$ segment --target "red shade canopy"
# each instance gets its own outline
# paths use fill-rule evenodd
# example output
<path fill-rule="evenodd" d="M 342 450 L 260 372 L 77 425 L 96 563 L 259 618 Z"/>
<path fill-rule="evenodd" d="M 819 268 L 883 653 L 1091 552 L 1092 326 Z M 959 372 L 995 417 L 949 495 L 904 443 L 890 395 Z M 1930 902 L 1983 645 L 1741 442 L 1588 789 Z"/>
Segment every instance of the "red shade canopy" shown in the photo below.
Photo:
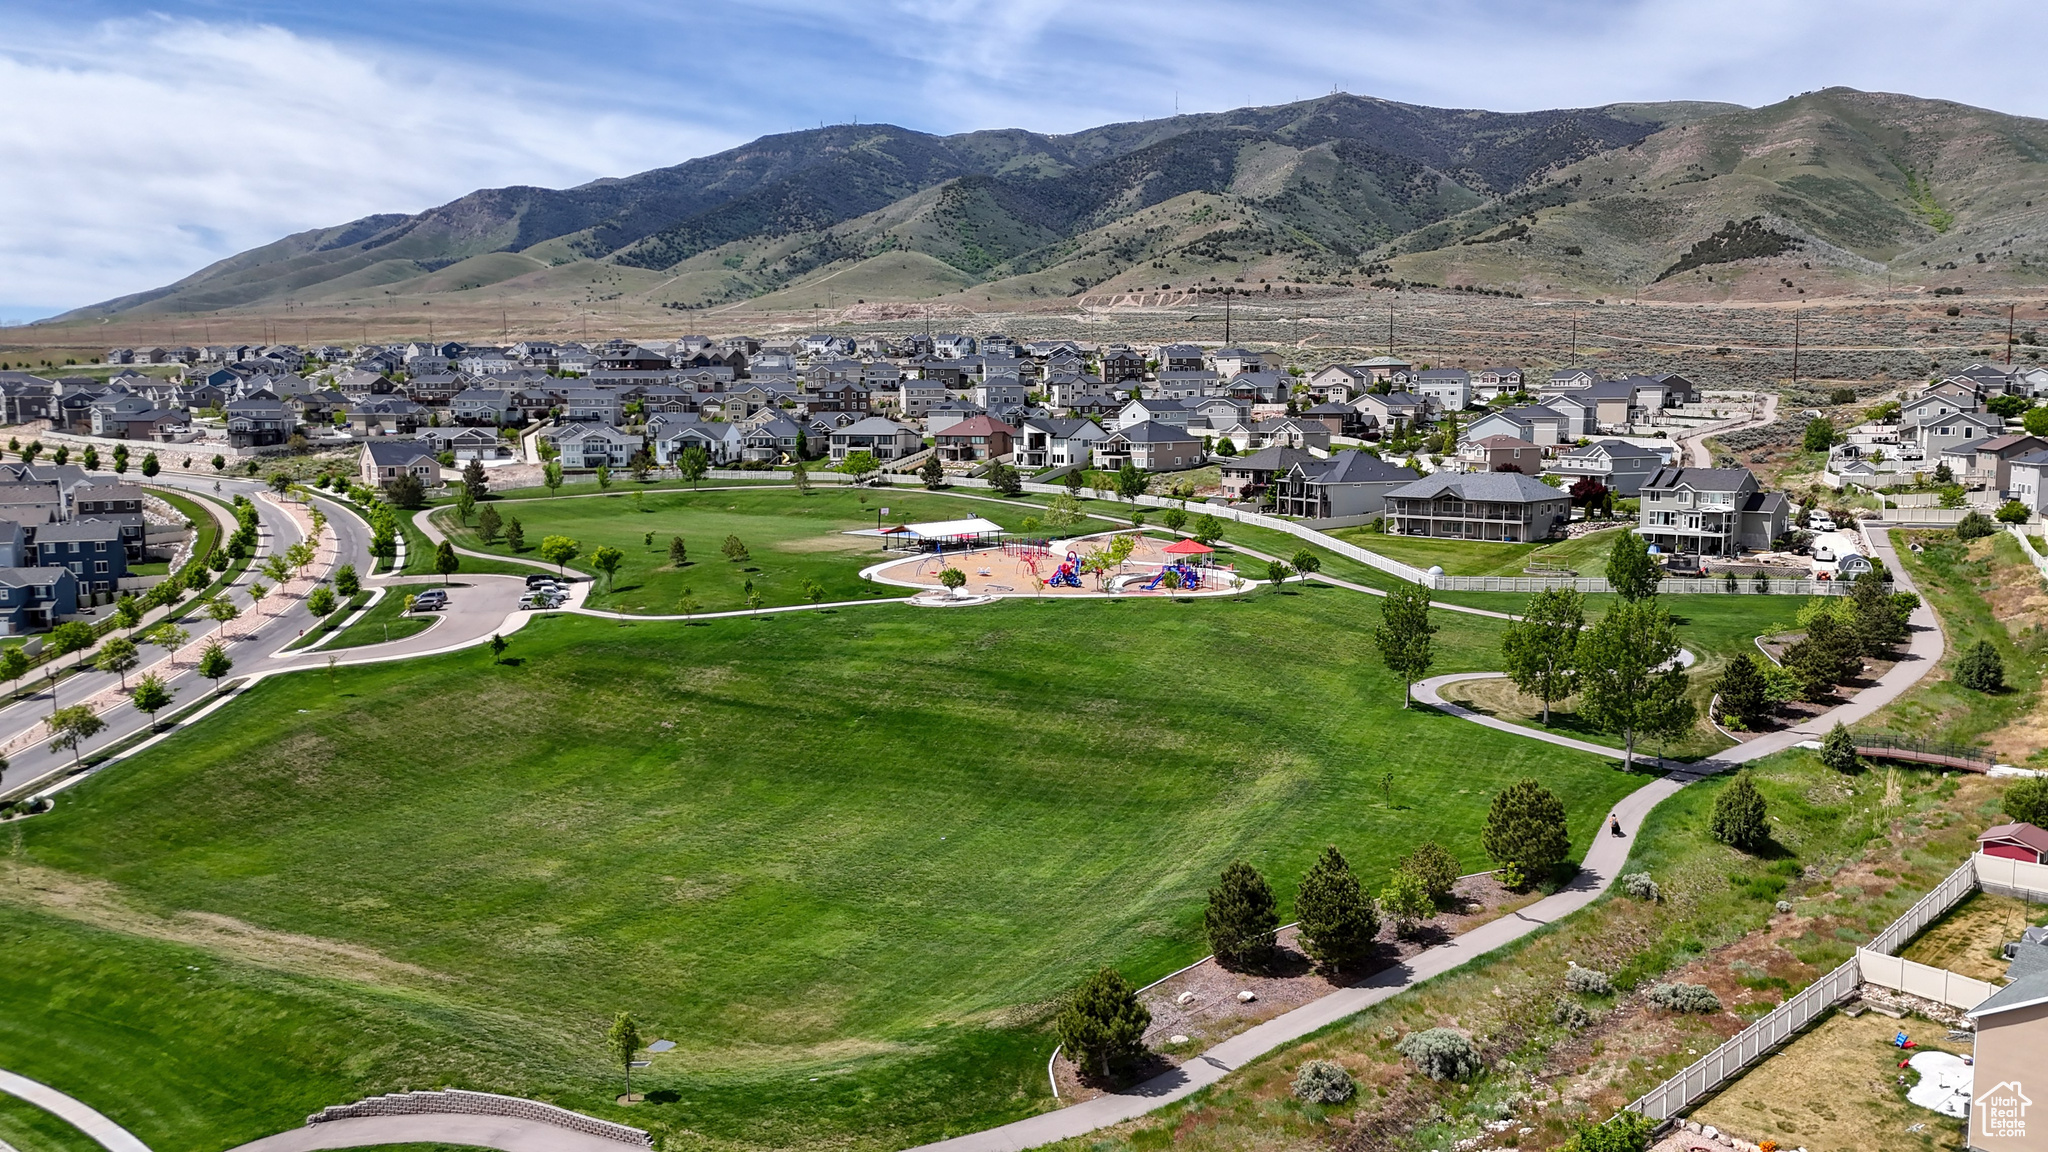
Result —
<path fill-rule="evenodd" d="M 1167 554 L 1182 555 L 1195 555 L 1212 553 L 1213 549 L 1190 538 L 1184 538 L 1168 546 L 1164 550 Z"/>

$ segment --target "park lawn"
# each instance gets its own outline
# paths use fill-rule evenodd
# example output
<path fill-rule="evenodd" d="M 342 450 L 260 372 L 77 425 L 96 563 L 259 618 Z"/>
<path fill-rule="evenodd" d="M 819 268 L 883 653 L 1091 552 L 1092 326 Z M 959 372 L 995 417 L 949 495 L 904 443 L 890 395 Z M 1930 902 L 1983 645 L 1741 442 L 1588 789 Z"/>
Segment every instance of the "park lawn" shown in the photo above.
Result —
<path fill-rule="evenodd" d="M 1584 577 L 1603 576 L 1607 559 L 1617 537 L 1612 530 L 1601 530 L 1569 540 L 1534 543 L 1518 543 L 1403 536 L 1372 532 L 1363 527 L 1333 529 L 1326 534 L 1386 557 L 1424 570 L 1440 565 L 1446 574 L 1468 576 L 1523 576 L 1527 567 L 1537 565 L 1569 569 Z"/>
<path fill-rule="evenodd" d="M 84 1133 L 59 1117 L 23 1100 L 0 1093 L 0 1142 L 20 1152 L 97 1152 L 100 1146 Z"/>
<path fill-rule="evenodd" d="M 1038 510 L 1028 505 L 918 492 L 816 488 L 808 497 L 783 489 L 655 493 L 500 502 L 500 515 L 520 518 L 527 550 L 519 556 L 538 565 L 543 537 L 560 534 L 578 541 L 582 554 L 569 566 L 593 574 L 590 556 L 600 545 L 619 548 L 626 557 L 612 581 L 599 576 L 587 607 L 650 614 L 676 613 L 686 588 L 705 612 L 745 608 L 745 584 L 751 580 L 765 607 L 805 603 L 804 581 L 816 581 L 826 601 L 907 596 L 908 590 L 860 580 L 860 570 L 886 557 L 876 537 L 847 535 L 848 530 L 875 527 L 880 508 L 889 508 L 888 524 L 984 517 L 1015 531 Z M 485 544 L 474 527 L 460 526 L 453 510 L 436 510 L 435 523 L 462 547 L 510 557 L 506 543 Z M 680 569 L 668 566 L 670 539 L 678 534 L 685 538 L 689 559 Z M 728 536 L 737 536 L 750 552 L 746 561 L 729 561 L 720 551 Z M 1098 522 L 1083 530 L 1107 529 Z"/>
<path fill-rule="evenodd" d="M 399 510 L 398 521 L 406 543 L 406 563 L 400 575 L 439 575 L 435 566 L 437 548 L 415 521 L 419 510 Z M 457 555 L 458 572 L 526 576 L 548 567 L 534 558 L 528 564 L 511 560 L 489 560 L 473 556 Z M 455 515 L 452 507 L 447 516 L 451 523 Z"/>
<path fill-rule="evenodd" d="M 1312 584 L 1236 600 L 1011 602 L 948 613 L 891 605 L 697 622 L 541 617 L 513 637 L 506 666 L 481 652 L 268 678 L 211 718 L 74 789 L 56 811 L 23 824 L 18 867 L 100 887 L 62 934 L 35 901 L 52 886 L 0 886 L 0 903 L 38 948 L 9 953 L 0 994 L 37 1012 L 0 1029 L 0 1064 L 68 1087 L 162 1148 L 222 1148 L 261 1129 L 294 1127 L 313 1106 L 397 1088 L 449 1084 L 541 1097 L 711 1148 L 895 1148 L 1016 1118 L 1046 1107 L 1047 1004 L 1085 972 L 1112 963 L 1142 984 L 1202 955 L 1201 896 L 1225 863 L 1241 857 L 1268 872 L 1287 918 L 1297 878 L 1326 843 L 1339 845 L 1374 889 L 1400 853 L 1432 837 L 1479 870 L 1478 834 L 1492 792 L 1536 775 L 1565 798 L 1579 852 L 1609 805 L 1641 783 L 1603 760 L 1399 706 L 1401 688 L 1363 645 L 1328 643 L 1375 627 L 1379 599 Z M 680 1047 L 635 1079 L 657 1102 L 622 1110 L 598 1038 L 620 1008 Z M 1492 664 L 1499 622 L 1448 616 L 1438 637 L 1444 670 Z M 246 935 L 205 935 L 206 981 L 184 976 L 161 938 L 189 931 L 189 911 L 246 921 Z M 171 1107 L 157 1068 L 238 1094 L 235 1108 Z M 304 1073 L 288 1090 L 272 1088 L 279 1060 Z M 282 1028 L 290 1050 L 248 1040 Z"/>
<path fill-rule="evenodd" d="M 364 589 L 344 601 L 337 601 L 337 608 L 284 647 L 285 651 L 297 650 L 317 642 L 323 637 L 343 625 L 353 613 L 362 608 L 372 594 L 370 590 Z"/>
<path fill-rule="evenodd" d="M 410 614 L 404 610 L 405 599 L 413 586 L 388 586 L 383 596 L 359 619 L 345 628 L 324 646 L 324 650 L 334 650 L 403 639 L 417 634 L 432 626 L 437 617 L 434 613 Z"/>

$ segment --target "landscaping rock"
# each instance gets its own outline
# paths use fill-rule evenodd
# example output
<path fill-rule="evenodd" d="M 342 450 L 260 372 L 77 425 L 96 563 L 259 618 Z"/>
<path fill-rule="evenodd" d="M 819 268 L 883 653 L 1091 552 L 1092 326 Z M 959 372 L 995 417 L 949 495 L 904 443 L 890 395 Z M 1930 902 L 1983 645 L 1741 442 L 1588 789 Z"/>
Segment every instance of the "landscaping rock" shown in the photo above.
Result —
<path fill-rule="evenodd" d="M 1247 1003 L 1255 1001 L 1257 997 L 1255 993 L 1249 990 L 1243 990 L 1237 993 L 1237 1000 L 1242 1003 Z"/>
<path fill-rule="evenodd" d="M 1196 993 L 1192 990 L 1183 992 L 1175 999 L 1177 1004 L 1185 1005 L 1193 1001 L 1196 997 Z"/>

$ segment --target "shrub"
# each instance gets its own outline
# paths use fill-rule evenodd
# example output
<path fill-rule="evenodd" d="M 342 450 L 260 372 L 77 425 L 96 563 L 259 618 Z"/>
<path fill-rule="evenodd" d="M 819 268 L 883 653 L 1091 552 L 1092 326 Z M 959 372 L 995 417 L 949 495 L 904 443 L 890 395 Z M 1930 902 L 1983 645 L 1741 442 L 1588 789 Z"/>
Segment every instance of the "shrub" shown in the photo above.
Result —
<path fill-rule="evenodd" d="M 1466 1036 L 1447 1028 L 1431 1028 L 1410 1033 L 1395 1045 L 1396 1049 L 1416 1065 L 1417 1069 L 1434 1081 L 1466 1079 L 1480 1070 L 1481 1064 L 1477 1051 Z"/>
<path fill-rule="evenodd" d="M 1710 831 L 1715 838 L 1742 851 L 1753 852 L 1768 842 L 1770 835 L 1766 803 L 1746 768 L 1737 774 L 1734 780 L 1716 799 L 1711 818 Z"/>
<path fill-rule="evenodd" d="M 1434 841 L 1426 841 L 1396 863 L 1398 868 L 1420 880 L 1433 901 L 1441 903 L 1449 897 L 1460 874 L 1460 865 L 1456 857 Z"/>
<path fill-rule="evenodd" d="M 2048 827 L 2048 777 L 2021 778 L 2009 785 L 2002 799 L 2003 812 L 2017 821 Z"/>
<path fill-rule="evenodd" d="M 1351 1099 L 1356 1093 L 1356 1083 L 1343 1067 L 1331 1061 L 1313 1058 L 1302 1065 L 1293 1081 L 1291 1089 L 1296 1098 L 1310 1103 L 1325 1104 L 1341 1104 Z"/>
<path fill-rule="evenodd" d="M 1648 1152 L 1657 1124 L 1644 1114 L 1624 1109 L 1603 1124 L 1582 1124 L 1572 1137 L 1560 1147 L 1559 1152 Z"/>
<path fill-rule="evenodd" d="M 1998 529 L 1992 519 L 1981 512 L 1973 510 L 1967 514 L 1955 527 L 1953 531 L 1958 539 L 1966 541 L 1994 535 Z"/>
<path fill-rule="evenodd" d="M 1601 970 L 1579 966 L 1573 963 L 1568 969 L 1564 982 L 1568 990 L 1577 993 L 1602 996 L 1611 995 L 1614 990 L 1610 976 Z"/>
<path fill-rule="evenodd" d="M 1983 693 L 2001 692 L 2004 687 L 2002 660 L 1995 646 L 1987 639 L 1981 639 L 1966 652 L 1956 666 L 1955 681 L 1964 687 Z"/>
<path fill-rule="evenodd" d="M 1659 887 L 1648 872 L 1638 872 L 1625 875 L 1621 879 L 1624 894 L 1632 898 L 1653 903 L 1660 901 L 1661 895 Z"/>
<path fill-rule="evenodd" d="M 1654 984 L 1646 994 L 1646 998 L 1654 1005 L 1671 1011 L 1707 1014 L 1718 1012 L 1722 1009 L 1718 997 L 1709 989 L 1700 985 L 1680 982 Z"/>
<path fill-rule="evenodd" d="M 1524 882 L 1542 879 L 1565 857 L 1570 849 L 1563 802 L 1534 779 L 1525 779 L 1509 786 L 1493 798 L 1482 836 L 1482 845 L 1492 860 L 1516 868 Z"/>
<path fill-rule="evenodd" d="M 1820 758 L 1823 766 L 1844 774 L 1852 774 L 1858 771 L 1860 764 L 1853 735 L 1838 721 L 1823 738 Z"/>
<path fill-rule="evenodd" d="M 1379 895 L 1380 908 L 1393 920 L 1400 935 L 1407 935 L 1434 913 L 1435 905 L 1422 881 L 1404 869 L 1396 869 Z"/>
<path fill-rule="evenodd" d="M 1582 1004 L 1569 998 L 1559 997 L 1555 1003 L 1552 1016 L 1553 1022 L 1575 1031 L 1588 1027 L 1592 1022 L 1591 1012 Z"/>

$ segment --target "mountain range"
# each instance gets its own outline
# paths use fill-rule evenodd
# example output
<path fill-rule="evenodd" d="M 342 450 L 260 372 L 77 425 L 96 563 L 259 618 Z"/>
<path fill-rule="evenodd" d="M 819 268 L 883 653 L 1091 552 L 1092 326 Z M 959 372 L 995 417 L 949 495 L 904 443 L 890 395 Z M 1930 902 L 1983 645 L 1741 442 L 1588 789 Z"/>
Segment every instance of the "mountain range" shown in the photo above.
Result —
<path fill-rule="evenodd" d="M 1436 109 L 1344 94 L 1279 106 L 1111 125 L 1063 136 L 1001 129 L 940 137 L 888 125 L 843 125 L 770 136 L 712 156 L 568 189 L 486 188 L 417 215 L 378 215 L 293 235 L 220 261 L 170 285 L 76 310 L 60 320 L 434 301 L 690 309 L 747 301 L 788 308 L 926 299 L 972 290 L 994 301 L 1049 301 L 1194 285 L 1411 284 L 1538 296 L 1636 293 L 1705 300 L 1837 295 L 1888 281 L 1971 291 L 2039 286 L 2048 274 L 2048 122 L 1908 96 L 1828 89 L 1759 109 L 1690 101 L 1516 113 Z"/>

